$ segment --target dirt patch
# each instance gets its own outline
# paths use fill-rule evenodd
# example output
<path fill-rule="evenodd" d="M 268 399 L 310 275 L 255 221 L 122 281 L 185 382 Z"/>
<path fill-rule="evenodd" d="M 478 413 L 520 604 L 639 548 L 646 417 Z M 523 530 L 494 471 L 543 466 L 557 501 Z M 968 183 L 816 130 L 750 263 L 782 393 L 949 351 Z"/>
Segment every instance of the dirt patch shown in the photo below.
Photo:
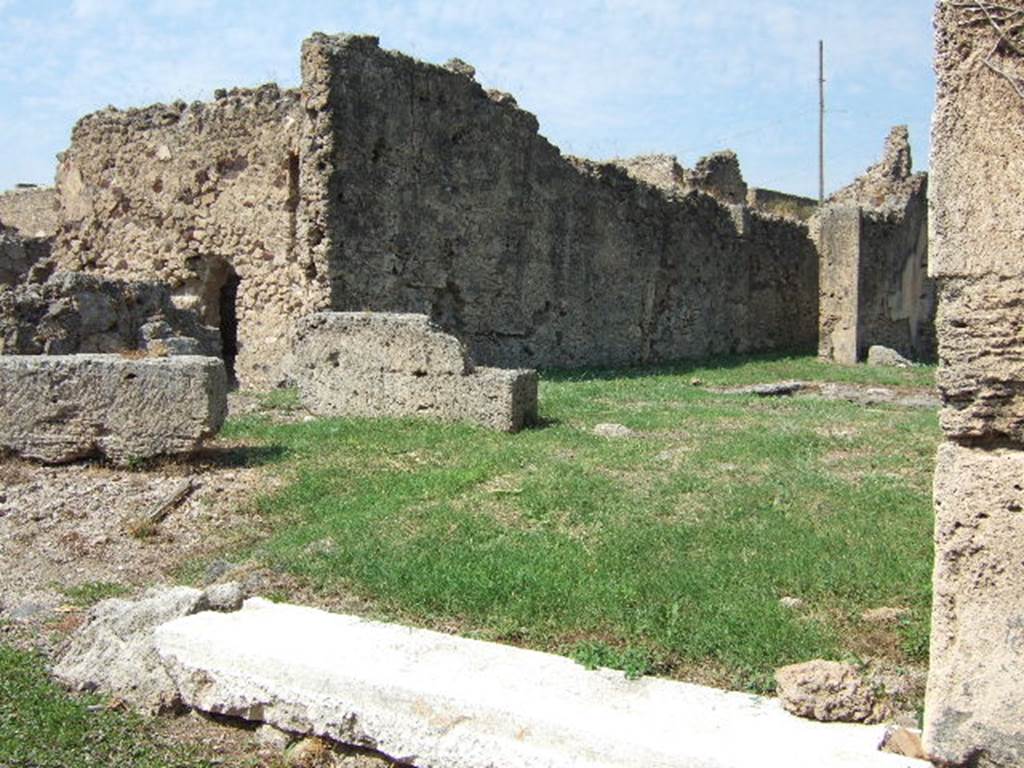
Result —
<path fill-rule="evenodd" d="M 0 461 L 3 489 L 0 493 L 0 570 L 4 575 L 4 587 L 0 597 L 0 618 L 26 629 L 62 629 L 85 605 L 69 598 L 68 590 L 105 596 L 104 591 L 132 592 L 155 583 L 175 581 L 183 565 L 196 558 L 209 556 L 236 533 L 251 525 L 251 503 L 257 494 L 271 489 L 276 482 L 265 469 L 266 449 L 220 440 L 187 462 L 177 461 L 162 462 L 136 469 L 117 469 L 101 463 L 83 463 L 61 466 L 41 466 L 10 458 Z M 148 514 L 187 477 L 192 479 L 192 491 L 168 512 L 167 517 L 140 535 L 130 522 Z M 46 639 L 50 633 L 25 631 L 12 633 Z"/>

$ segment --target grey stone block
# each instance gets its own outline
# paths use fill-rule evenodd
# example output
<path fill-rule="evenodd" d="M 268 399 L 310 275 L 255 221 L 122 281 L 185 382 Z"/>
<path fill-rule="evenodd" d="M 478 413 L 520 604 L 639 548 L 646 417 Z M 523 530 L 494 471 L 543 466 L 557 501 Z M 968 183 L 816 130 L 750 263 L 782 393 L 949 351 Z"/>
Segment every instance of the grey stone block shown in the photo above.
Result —
<path fill-rule="evenodd" d="M 293 371 L 304 405 L 313 413 L 326 416 L 392 417 L 426 416 L 448 421 L 468 421 L 503 431 L 517 431 L 537 418 L 537 379 L 535 371 L 474 367 L 459 339 L 437 328 L 425 315 L 323 312 L 308 316 L 297 324 Z"/>
<path fill-rule="evenodd" d="M 226 376 L 223 363 L 217 358 L 188 356 L 160 358 L 131 358 L 118 355 L 85 354 L 60 356 L 0 355 L 0 449 L 49 463 L 59 463 L 101 455 L 118 464 L 159 455 L 191 452 L 220 429 L 226 414 Z"/>

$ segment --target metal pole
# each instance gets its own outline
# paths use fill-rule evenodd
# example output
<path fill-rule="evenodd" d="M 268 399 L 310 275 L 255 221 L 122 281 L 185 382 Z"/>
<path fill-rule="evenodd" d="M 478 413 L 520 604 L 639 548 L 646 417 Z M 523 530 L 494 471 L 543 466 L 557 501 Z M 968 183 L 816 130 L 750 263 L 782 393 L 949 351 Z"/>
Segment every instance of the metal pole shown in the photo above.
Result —
<path fill-rule="evenodd" d="M 823 41 L 819 39 L 819 203 L 823 203 L 825 195 L 824 144 L 825 107 L 824 94 L 824 64 Z"/>

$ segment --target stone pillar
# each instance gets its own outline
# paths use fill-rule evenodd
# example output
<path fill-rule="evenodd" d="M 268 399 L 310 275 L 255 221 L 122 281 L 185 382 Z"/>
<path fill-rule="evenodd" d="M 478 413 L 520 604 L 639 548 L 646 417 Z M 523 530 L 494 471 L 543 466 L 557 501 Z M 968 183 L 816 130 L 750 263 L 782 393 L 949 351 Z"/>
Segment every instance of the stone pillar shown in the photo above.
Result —
<path fill-rule="evenodd" d="M 851 365 L 857 363 L 860 343 L 859 286 L 861 251 L 861 209 L 855 205 L 830 205 L 821 210 L 818 221 L 818 240 L 820 252 L 820 265 L 819 356 L 823 359 Z"/>
<path fill-rule="evenodd" d="M 933 123 L 931 191 L 931 274 L 939 280 L 938 331 L 944 443 L 939 452 L 935 480 L 935 557 L 931 657 L 925 713 L 924 748 L 936 762 L 978 768 L 1006 768 L 1024 765 L 1024 207 L 1021 200 L 1021 181 L 1024 177 L 1024 100 L 1015 85 L 1024 74 L 1024 59 L 1012 45 L 999 44 L 997 29 L 1023 3 L 1017 0 L 995 6 L 939 0 L 936 13 L 938 95 Z"/>

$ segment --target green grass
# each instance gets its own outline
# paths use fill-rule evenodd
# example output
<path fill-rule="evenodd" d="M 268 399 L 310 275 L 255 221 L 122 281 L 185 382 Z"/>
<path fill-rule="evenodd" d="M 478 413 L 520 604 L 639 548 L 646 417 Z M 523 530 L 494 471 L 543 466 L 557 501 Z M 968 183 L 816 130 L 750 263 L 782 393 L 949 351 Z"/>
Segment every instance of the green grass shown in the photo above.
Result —
<path fill-rule="evenodd" d="M 197 757 L 183 747 L 164 744 L 154 734 L 152 724 L 140 717 L 105 709 L 93 697 L 72 697 L 63 692 L 47 675 L 42 657 L 0 644 L 0 764 L 6 768 L 84 768 L 88 766 L 128 768 L 207 768 L 213 764 Z"/>
<path fill-rule="evenodd" d="M 568 372 L 543 376 L 540 413 L 547 426 L 510 436 L 472 427 L 415 421 L 339 419 L 283 424 L 258 416 L 228 423 L 227 436 L 274 448 L 273 470 L 285 474 L 285 486 L 256 505 L 266 533 L 243 554 L 287 572 L 321 594 L 356 594 L 371 601 L 378 614 L 425 625 L 456 627 L 466 634 L 565 653 L 585 663 L 617 666 L 635 674 L 651 671 L 761 691 L 771 687 L 771 671 L 781 664 L 820 656 L 836 658 L 880 651 L 901 662 L 923 660 L 930 595 L 931 529 L 930 477 L 939 432 L 934 412 L 797 398 L 771 399 L 709 393 L 689 381 L 722 386 L 793 378 L 907 386 L 930 386 L 935 370 L 925 367 L 904 370 L 833 366 L 808 358 L 760 358 L 645 370 Z M 861 610 L 882 605 L 909 606 L 913 617 L 880 649 L 877 632 L 857 622 Z M 590 433 L 598 422 L 620 422 L 640 433 L 635 439 L 609 440 Z M 783 595 L 801 597 L 805 607 L 795 611 L 778 604 Z"/>
<path fill-rule="evenodd" d="M 110 582 L 87 582 L 79 585 L 64 588 L 63 592 L 72 604 L 81 607 L 88 607 L 102 600 L 114 597 L 122 597 L 131 591 L 128 586 Z"/>

